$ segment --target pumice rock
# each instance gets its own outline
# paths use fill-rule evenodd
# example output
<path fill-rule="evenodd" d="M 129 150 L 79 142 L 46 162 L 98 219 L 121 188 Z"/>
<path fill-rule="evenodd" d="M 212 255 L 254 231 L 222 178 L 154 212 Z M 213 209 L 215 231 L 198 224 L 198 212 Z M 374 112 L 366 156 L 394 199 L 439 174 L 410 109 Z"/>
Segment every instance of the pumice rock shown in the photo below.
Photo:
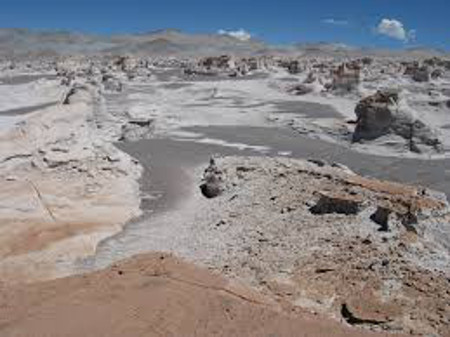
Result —
<path fill-rule="evenodd" d="M 358 141 L 361 139 L 373 139 L 389 132 L 390 127 L 394 121 L 396 105 L 399 99 L 397 92 L 383 91 L 378 91 L 377 93 L 361 100 L 357 105 L 355 109 L 355 113 L 357 117 L 357 122 L 353 137 L 353 141 Z"/>
<path fill-rule="evenodd" d="M 360 81 L 360 69 L 359 65 L 352 63 L 347 63 L 339 66 L 336 70 L 332 72 L 333 80 L 331 89 L 336 91 L 343 92 L 349 92 L 354 90 L 359 85 Z"/>
<path fill-rule="evenodd" d="M 223 188 L 222 184 L 223 184 L 222 172 L 217 167 L 214 158 L 211 158 L 210 161 L 209 166 L 205 169 L 201 186 L 200 184 L 200 189 L 203 195 L 207 198 L 214 198 L 218 196 L 222 193 Z"/>
<path fill-rule="evenodd" d="M 353 135 L 353 141 L 356 142 L 363 140 L 372 140 L 380 137 L 384 135 L 392 134 L 397 135 L 405 139 L 408 150 L 412 152 L 421 152 L 420 147 L 422 146 L 429 147 L 433 150 L 439 152 L 440 148 L 441 142 L 433 129 L 422 121 L 414 117 L 415 113 L 405 100 L 400 99 L 399 94 L 394 91 L 379 91 L 375 94 L 367 97 L 361 100 L 357 105 L 355 109 L 355 113 L 357 117 L 356 126 Z"/>

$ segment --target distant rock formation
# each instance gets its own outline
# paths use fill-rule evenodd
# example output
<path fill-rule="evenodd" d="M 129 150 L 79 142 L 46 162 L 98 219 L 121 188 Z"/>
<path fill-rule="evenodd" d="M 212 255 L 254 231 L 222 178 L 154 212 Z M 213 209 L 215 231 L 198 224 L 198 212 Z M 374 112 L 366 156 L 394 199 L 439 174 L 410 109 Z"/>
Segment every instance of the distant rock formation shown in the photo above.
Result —
<path fill-rule="evenodd" d="M 388 133 L 394 119 L 394 110 L 399 98 L 397 92 L 378 91 L 377 93 L 361 100 L 357 105 L 355 109 L 355 113 L 357 117 L 357 124 L 353 136 L 353 141 L 358 141 L 362 139 L 374 139 L 387 133 Z"/>
<path fill-rule="evenodd" d="M 88 87 L 87 87 L 83 85 L 76 85 L 69 89 L 69 90 L 65 96 L 62 103 L 65 105 L 67 105 L 71 104 L 75 102 L 86 101 L 86 102 L 91 100 L 89 91 Z"/>
<path fill-rule="evenodd" d="M 428 68 L 428 67 L 423 66 L 425 67 L 420 67 L 413 70 L 412 77 L 413 80 L 417 82 L 428 82 L 430 79 L 430 72 Z"/>
<path fill-rule="evenodd" d="M 398 93 L 394 91 L 378 91 L 377 93 L 361 100 L 357 105 L 355 109 L 355 113 L 357 117 L 356 127 L 353 134 L 353 141 L 357 142 L 364 139 L 371 140 L 390 133 L 398 135 L 406 139 L 409 150 L 413 152 L 421 152 L 419 145 L 423 145 L 431 147 L 436 151 L 440 151 L 440 141 L 431 128 L 422 121 L 414 117 L 414 112 L 404 101 L 400 102 Z"/>
<path fill-rule="evenodd" d="M 341 65 L 335 70 L 332 73 L 332 79 L 333 77 L 331 89 L 335 91 L 345 92 L 349 92 L 354 90 L 358 86 L 360 82 L 360 67 L 358 63 L 354 62 L 350 63 L 345 63 Z"/>

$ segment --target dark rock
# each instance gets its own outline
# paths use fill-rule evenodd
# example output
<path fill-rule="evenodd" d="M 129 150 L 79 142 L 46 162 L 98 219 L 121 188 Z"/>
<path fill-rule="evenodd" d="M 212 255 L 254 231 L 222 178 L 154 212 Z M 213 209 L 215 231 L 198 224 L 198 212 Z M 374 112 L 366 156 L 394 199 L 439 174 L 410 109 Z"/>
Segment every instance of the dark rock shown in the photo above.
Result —
<path fill-rule="evenodd" d="M 290 62 L 287 67 L 290 74 L 297 74 L 301 72 L 300 68 L 300 64 L 298 60 L 294 60 Z"/>
<path fill-rule="evenodd" d="M 369 57 L 365 57 L 361 59 L 362 64 L 365 65 L 371 65 L 373 63 L 373 59 Z"/>
<path fill-rule="evenodd" d="M 201 185 L 200 186 L 201 193 L 207 198 L 214 198 L 220 195 L 223 190 L 222 185 L 223 181 L 222 177 L 222 173 L 217 167 L 214 159 L 211 157 L 209 166 L 205 169 Z"/>
<path fill-rule="evenodd" d="M 359 85 L 360 81 L 360 68 L 359 64 L 355 63 L 346 63 L 339 66 L 332 74 L 333 75 L 332 90 L 345 92 L 349 92 L 355 89 Z"/>
<path fill-rule="evenodd" d="M 371 220 L 377 224 L 380 225 L 379 231 L 383 231 L 385 232 L 389 231 L 389 218 L 391 211 L 391 210 L 385 207 L 378 206 L 376 210 L 370 217 Z"/>
<path fill-rule="evenodd" d="M 89 94 L 89 91 L 87 87 L 83 86 L 74 86 L 68 91 L 63 100 L 63 105 L 68 105 L 73 103 L 78 100 L 78 101 L 83 100 L 85 96 Z"/>
<path fill-rule="evenodd" d="M 421 67 L 415 69 L 412 74 L 412 79 L 417 82 L 428 82 L 430 79 L 430 73 L 428 67 Z"/>
<path fill-rule="evenodd" d="M 140 139 L 146 139 L 150 138 L 153 132 L 154 128 L 154 119 L 130 119 L 126 124 L 122 125 L 121 136 L 119 139 L 121 141 L 136 141 Z"/>
<path fill-rule="evenodd" d="M 304 84 L 298 84 L 294 86 L 293 86 L 288 89 L 288 92 L 295 95 L 304 95 L 312 92 L 313 90 L 313 88 Z"/>
<path fill-rule="evenodd" d="M 444 72 L 440 69 L 435 69 L 431 74 L 431 78 L 433 79 L 437 79 L 442 77 L 443 73 Z"/>
<path fill-rule="evenodd" d="M 368 318 L 364 318 L 358 317 L 354 314 L 346 303 L 343 303 L 341 307 L 341 314 L 342 316 L 348 324 L 355 325 L 379 325 L 385 323 L 387 322 L 385 321 L 377 320 Z"/>
<path fill-rule="evenodd" d="M 410 111 L 406 108 L 399 108 L 397 104 L 399 98 L 397 92 L 383 91 L 378 91 L 377 93 L 361 100 L 356 106 L 355 111 L 357 118 L 356 126 L 353 135 L 353 141 L 357 142 L 363 139 L 371 140 L 390 133 L 398 135 L 404 138 L 410 151 L 417 152 L 421 151 L 419 145 L 423 145 L 428 146 L 439 152 L 441 149 L 441 142 L 437 137 L 432 129 L 419 119 L 415 119 Z"/>
<path fill-rule="evenodd" d="M 327 165 L 327 164 L 324 160 L 316 159 L 307 159 L 307 161 L 316 165 L 320 167 L 323 167 Z"/>
<path fill-rule="evenodd" d="M 362 203 L 362 200 L 354 196 L 341 195 L 335 194 L 328 194 L 322 193 L 318 201 L 314 206 L 310 208 L 310 212 L 315 215 L 335 213 L 348 215 L 355 214 L 359 213 Z"/>
<path fill-rule="evenodd" d="M 304 81 L 304 83 L 309 84 L 311 84 L 315 82 L 317 78 L 315 74 L 313 73 L 315 72 L 309 72 L 307 77 Z"/>
<path fill-rule="evenodd" d="M 391 91 L 378 91 L 377 93 L 361 100 L 356 106 L 355 111 L 357 118 L 356 126 L 353 137 L 353 141 L 358 141 L 361 139 L 374 139 L 387 133 L 394 120 L 393 106 L 398 102 L 398 93 Z"/>

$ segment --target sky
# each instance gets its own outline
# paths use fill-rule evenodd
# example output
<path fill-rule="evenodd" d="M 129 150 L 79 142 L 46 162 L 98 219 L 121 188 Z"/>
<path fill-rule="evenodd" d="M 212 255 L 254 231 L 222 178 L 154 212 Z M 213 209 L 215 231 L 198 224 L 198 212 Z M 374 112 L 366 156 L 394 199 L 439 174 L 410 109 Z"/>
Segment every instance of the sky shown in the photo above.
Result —
<path fill-rule="evenodd" d="M 97 0 L 0 0 L 0 28 L 19 28 L 71 30 L 103 34 L 135 32 L 144 32 L 167 28 L 173 28 L 192 33 L 216 33 L 231 34 L 244 39 L 250 36 L 275 44 L 315 42 L 326 42 L 341 43 L 354 46 L 399 48 L 407 47 L 424 46 L 450 50 L 450 0 L 271 0 Z"/>

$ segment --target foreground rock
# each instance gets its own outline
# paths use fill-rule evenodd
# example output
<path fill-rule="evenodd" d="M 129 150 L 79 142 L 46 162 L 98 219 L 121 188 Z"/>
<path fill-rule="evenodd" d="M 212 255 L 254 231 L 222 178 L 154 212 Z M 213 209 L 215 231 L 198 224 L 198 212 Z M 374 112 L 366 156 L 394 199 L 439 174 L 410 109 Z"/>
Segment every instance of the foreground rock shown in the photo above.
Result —
<path fill-rule="evenodd" d="M 64 267 L 78 258 L 93 254 L 99 241 L 118 232 L 129 219 L 139 215 L 139 187 L 137 181 L 142 170 L 136 162 L 113 146 L 96 127 L 95 118 L 96 90 L 87 86 L 70 88 L 62 104 L 36 112 L 11 129 L 0 133 L 0 224 L 0 274 L 3 282 L 26 282 L 63 276 L 74 272 Z"/>
<path fill-rule="evenodd" d="M 450 315 L 448 283 L 450 275 L 450 223 L 449 208 L 444 195 L 421 188 L 364 178 L 340 167 L 286 159 L 252 158 L 227 158 L 216 161 L 221 170 L 224 188 L 221 195 L 213 199 L 200 199 L 195 209 L 190 205 L 186 213 L 182 213 L 183 225 L 177 232 L 189 233 L 173 238 L 170 247 L 192 259 L 259 288 L 280 303 L 326 314 L 355 325 L 371 329 L 420 335 L 448 336 Z"/>
<path fill-rule="evenodd" d="M 293 308 L 290 313 L 281 313 L 277 304 L 262 295 L 238 285 L 227 281 L 216 275 L 164 254 L 153 254 L 138 257 L 117 264 L 100 272 L 32 285 L 20 288 L 2 288 L 0 300 L 0 335 L 5 336 L 62 337 L 90 337 L 107 336 L 111 337 L 164 336 L 217 336 L 306 337 L 333 336 L 331 337 L 383 336 L 344 326 L 338 323 L 302 312 Z"/>

